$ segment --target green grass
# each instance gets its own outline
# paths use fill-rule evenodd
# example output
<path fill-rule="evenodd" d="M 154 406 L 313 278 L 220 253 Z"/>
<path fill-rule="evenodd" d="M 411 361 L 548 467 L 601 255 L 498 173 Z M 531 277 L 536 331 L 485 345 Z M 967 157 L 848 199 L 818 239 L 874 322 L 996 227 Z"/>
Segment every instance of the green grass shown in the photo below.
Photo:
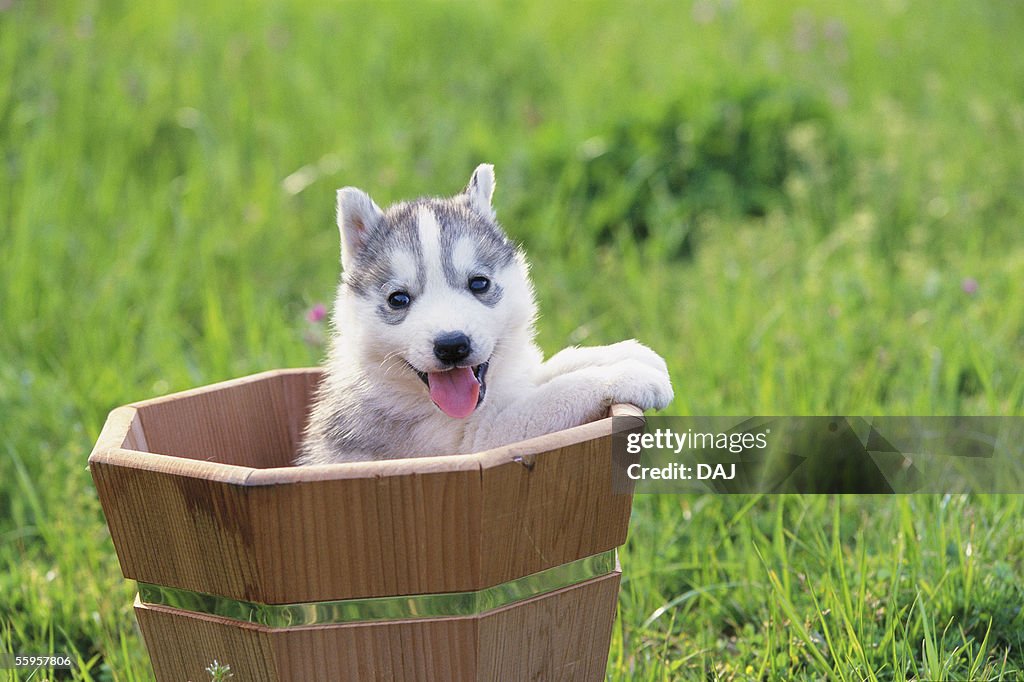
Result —
<path fill-rule="evenodd" d="M 323 349 L 308 341 L 307 308 L 331 297 L 338 270 L 332 191 L 345 183 L 368 189 L 378 202 L 459 189 L 477 162 L 496 163 L 498 216 L 531 253 L 542 312 L 539 339 L 546 351 L 637 336 L 667 357 L 678 395 L 668 414 L 1024 414 L 1024 51 L 1024 8 L 1009 2 L 755 3 L 647 3 L 230 3 L 202 8 L 174 3 L 0 3 L 0 651 L 71 653 L 80 662 L 77 680 L 145 680 L 151 673 L 131 616 L 132 586 L 122 579 L 84 461 L 109 409 L 125 402 L 268 368 L 315 364 Z M 1024 501 L 1016 496 L 810 497 L 641 496 L 635 501 L 609 679 L 1018 679 L 1024 675 Z M 817 114 L 794 115 L 803 97 Z"/>

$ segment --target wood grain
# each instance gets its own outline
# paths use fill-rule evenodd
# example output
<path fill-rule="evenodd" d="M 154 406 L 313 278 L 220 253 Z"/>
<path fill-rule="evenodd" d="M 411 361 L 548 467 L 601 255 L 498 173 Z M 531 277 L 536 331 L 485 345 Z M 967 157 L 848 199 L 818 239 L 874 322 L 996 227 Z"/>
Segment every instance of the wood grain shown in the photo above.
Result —
<path fill-rule="evenodd" d="M 269 463 L 287 462 L 297 444 L 311 392 L 320 377 L 316 370 L 276 371 L 115 409 L 89 462 L 125 576 L 140 581 L 271 604 L 482 589 L 619 546 L 626 540 L 631 497 L 611 494 L 611 418 L 474 455 L 298 467 L 259 468 Z"/>
<path fill-rule="evenodd" d="M 112 411 L 88 461 L 124 575 L 139 581 L 254 602 L 278 604 L 480 590 L 617 547 L 626 539 L 632 496 L 612 494 L 612 431 L 642 425 L 642 413 L 630 406 L 613 406 L 611 418 L 473 455 L 292 467 L 320 370 L 278 370 L 125 406 Z M 159 680 L 207 679 L 205 669 L 214 659 L 231 665 L 237 679 L 603 680 L 619 580 L 617 572 L 478 616 L 273 629 L 137 602 L 136 613 Z"/>
<path fill-rule="evenodd" d="M 402 680 L 434 680 L 458 682 L 508 680 L 603 681 L 620 575 L 614 573 L 476 616 L 275 629 L 135 602 L 136 615 L 150 654 L 157 680 L 203 680 L 209 677 L 205 670 L 214 660 L 230 666 L 235 679 L 274 682 L 321 680 L 385 681 Z"/>

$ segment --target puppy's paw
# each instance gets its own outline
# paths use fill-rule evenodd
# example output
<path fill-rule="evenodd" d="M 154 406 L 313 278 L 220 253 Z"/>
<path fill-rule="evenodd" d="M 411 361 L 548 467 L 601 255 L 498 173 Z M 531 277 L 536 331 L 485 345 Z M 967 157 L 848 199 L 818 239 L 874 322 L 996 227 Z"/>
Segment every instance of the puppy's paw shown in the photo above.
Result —
<path fill-rule="evenodd" d="M 634 339 L 630 339 L 603 347 L 609 358 L 618 361 L 630 359 L 644 364 L 657 371 L 668 374 L 666 363 L 660 355 L 645 345 Z"/>
<path fill-rule="evenodd" d="M 544 364 L 550 374 L 554 375 L 588 367 L 608 367 L 626 360 L 633 360 L 645 364 L 658 371 L 667 372 L 666 364 L 658 354 L 638 341 L 632 339 L 609 345 L 588 347 L 572 347 L 564 349 Z"/>
<path fill-rule="evenodd" d="M 609 405 L 615 403 L 627 403 L 635 405 L 643 410 L 661 410 L 668 406 L 674 395 L 669 375 L 661 358 L 645 347 L 635 344 L 649 351 L 660 363 L 662 368 L 655 368 L 640 360 L 632 358 L 626 359 L 601 369 L 605 374 L 603 383 L 605 391 L 604 401 Z"/>

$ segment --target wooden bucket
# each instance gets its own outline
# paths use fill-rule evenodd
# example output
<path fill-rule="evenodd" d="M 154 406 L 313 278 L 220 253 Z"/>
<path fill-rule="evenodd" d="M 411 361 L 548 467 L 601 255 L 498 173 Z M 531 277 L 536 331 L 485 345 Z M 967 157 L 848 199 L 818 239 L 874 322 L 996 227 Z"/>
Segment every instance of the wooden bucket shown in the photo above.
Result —
<path fill-rule="evenodd" d="M 290 466 L 320 373 L 317 369 L 273 371 L 117 408 L 111 412 L 89 462 L 124 576 L 140 583 L 135 612 L 158 680 L 205 680 L 214 660 L 242 680 L 604 680 L 620 576 L 614 549 L 625 542 L 632 495 L 612 493 L 611 418 L 479 454 L 301 467 Z M 614 406 L 618 427 L 643 423 L 636 407 Z"/>

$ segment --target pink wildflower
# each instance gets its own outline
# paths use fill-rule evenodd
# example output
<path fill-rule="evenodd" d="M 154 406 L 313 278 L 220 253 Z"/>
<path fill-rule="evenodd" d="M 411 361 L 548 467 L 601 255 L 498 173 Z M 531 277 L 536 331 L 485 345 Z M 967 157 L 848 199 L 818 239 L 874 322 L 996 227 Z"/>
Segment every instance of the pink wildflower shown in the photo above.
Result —
<path fill-rule="evenodd" d="M 326 317 L 326 309 L 323 303 L 317 303 L 310 308 L 306 316 L 308 321 L 312 323 L 319 323 Z"/>

